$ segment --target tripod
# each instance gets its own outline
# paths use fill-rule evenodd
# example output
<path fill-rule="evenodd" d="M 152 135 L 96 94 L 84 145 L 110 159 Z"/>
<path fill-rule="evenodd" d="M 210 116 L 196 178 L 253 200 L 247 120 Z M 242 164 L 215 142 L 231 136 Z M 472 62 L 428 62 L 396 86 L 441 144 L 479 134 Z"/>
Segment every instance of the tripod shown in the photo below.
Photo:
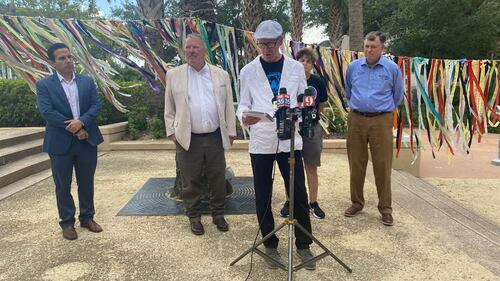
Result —
<path fill-rule="evenodd" d="M 351 273 L 352 269 L 348 267 L 345 263 L 336 256 L 325 246 L 294 219 L 294 191 L 295 169 L 295 123 L 298 118 L 298 114 L 294 110 L 290 110 L 287 118 L 292 119 L 291 126 L 290 153 L 288 161 L 290 167 L 289 182 L 289 203 L 290 201 L 289 217 L 270 233 L 257 242 L 251 247 L 244 252 L 232 262 L 230 263 L 231 267 L 248 254 L 252 252 L 256 253 L 265 259 L 272 262 L 277 266 L 283 270 L 287 270 L 288 274 L 288 281 L 293 281 L 293 272 L 303 268 L 309 264 L 317 261 L 327 256 L 331 256 L 333 258 L 349 272 Z M 293 250 L 294 226 L 297 227 L 310 238 L 320 247 L 325 251 L 311 259 L 294 266 L 293 265 Z M 269 256 L 257 248 L 277 232 L 281 230 L 284 226 L 288 226 L 288 264 L 285 265 Z"/>

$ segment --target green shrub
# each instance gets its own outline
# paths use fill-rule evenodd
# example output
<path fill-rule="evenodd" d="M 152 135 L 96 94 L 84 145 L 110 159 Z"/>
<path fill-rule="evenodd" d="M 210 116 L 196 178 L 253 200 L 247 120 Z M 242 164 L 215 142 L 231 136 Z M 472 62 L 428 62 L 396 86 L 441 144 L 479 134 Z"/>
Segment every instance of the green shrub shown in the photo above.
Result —
<path fill-rule="evenodd" d="M 127 115 L 128 119 L 128 127 L 129 135 L 130 135 L 132 139 L 137 139 L 138 135 L 146 130 L 148 126 L 147 117 L 147 109 L 144 107 L 136 107 L 134 111 L 130 111 Z"/>
<path fill-rule="evenodd" d="M 106 99 L 102 93 L 99 93 L 100 107 L 101 108 L 100 113 L 97 118 L 98 124 L 100 125 L 104 125 L 121 122 L 126 121 L 127 121 L 127 114 L 123 113 L 119 111 Z"/>
<path fill-rule="evenodd" d="M 323 121 L 328 122 L 328 132 L 336 137 L 345 138 L 347 134 L 347 123 L 346 121 L 341 115 L 337 108 L 326 108 L 323 112 Z"/>
<path fill-rule="evenodd" d="M 25 81 L 21 79 L 0 79 L 0 127 L 44 126 L 45 122 L 38 110 L 36 103 L 36 95 L 30 89 Z M 130 95 L 130 98 L 116 93 L 115 98 L 125 106 L 129 111 L 134 111 L 138 108 L 147 108 L 147 116 L 163 116 L 164 98 L 163 90 L 158 94 L 153 93 L 145 82 L 128 82 L 118 81 L 117 83 L 123 87 L 122 93 Z M 119 111 L 105 98 L 104 94 L 99 91 L 99 95 L 101 111 L 97 119 L 99 125 L 103 125 L 126 121 L 128 118 L 126 114 Z"/>
<path fill-rule="evenodd" d="M 488 127 L 488 131 L 489 133 L 493 133 L 500 134 L 500 125 L 496 127 Z"/>
<path fill-rule="evenodd" d="M 164 99 L 163 91 L 159 94 L 155 94 L 145 82 L 135 82 L 117 81 L 118 84 L 123 87 L 121 91 L 125 96 L 115 93 L 115 97 L 129 112 L 140 111 L 145 111 L 146 116 L 150 117 L 158 115 L 163 115 Z M 101 113 L 98 119 L 100 125 L 121 122 L 128 119 L 128 114 L 122 113 L 115 108 L 102 94 L 100 94 L 101 108 Z"/>
<path fill-rule="evenodd" d="M 128 135 L 130 138 L 130 139 L 134 140 L 138 139 L 141 133 L 142 132 L 136 129 L 137 128 L 131 127 L 129 125 L 128 130 Z"/>
<path fill-rule="evenodd" d="M 0 79 L 0 127 L 21 127 L 40 126 L 44 126 L 45 122 L 38 109 L 36 103 L 36 96 L 22 79 Z"/>
<path fill-rule="evenodd" d="M 149 120 L 149 129 L 153 137 L 153 138 L 157 139 L 162 138 L 166 135 L 164 123 L 162 118 L 157 117 L 159 116 L 155 116 Z"/>

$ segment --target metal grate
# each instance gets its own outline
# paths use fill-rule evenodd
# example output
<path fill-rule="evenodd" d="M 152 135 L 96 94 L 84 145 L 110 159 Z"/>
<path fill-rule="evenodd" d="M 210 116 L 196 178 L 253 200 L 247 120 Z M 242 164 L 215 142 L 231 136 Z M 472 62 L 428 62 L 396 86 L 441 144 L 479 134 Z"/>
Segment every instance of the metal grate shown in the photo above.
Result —
<path fill-rule="evenodd" d="M 166 193 L 174 186 L 175 178 L 150 178 L 143 186 L 118 213 L 117 216 L 152 216 L 175 215 L 184 215 L 184 208 L 181 202 L 175 201 L 167 197 Z M 234 189 L 234 193 L 226 199 L 225 210 L 225 214 L 255 214 L 255 198 L 252 177 L 234 177 L 230 181 Z M 202 202 L 201 209 L 203 214 L 211 214 L 208 202 Z"/>

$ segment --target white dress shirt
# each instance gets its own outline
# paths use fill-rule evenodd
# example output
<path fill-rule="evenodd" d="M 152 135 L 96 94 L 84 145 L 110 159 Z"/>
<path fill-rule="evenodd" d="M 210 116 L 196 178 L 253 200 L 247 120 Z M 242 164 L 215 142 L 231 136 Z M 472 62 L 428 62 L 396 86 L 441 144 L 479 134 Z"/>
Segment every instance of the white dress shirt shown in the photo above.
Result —
<path fill-rule="evenodd" d="M 238 109 L 236 114 L 241 122 L 243 113 L 249 111 L 255 111 L 267 113 L 273 117 L 275 110 L 272 103 L 273 95 L 271 88 L 258 56 L 258 57 L 244 67 L 240 72 L 240 99 Z M 278 140 L 276 129 L 276 122 L 263 122 L 262 121 L 250 126 L 250 136 L 249 153 L 254 154 L 273 154 L 277 152 L 290 152 L 290 140 Z M 290 98 L 291 108 L 297 107 L 297 96 L 303 92 L 307 86 L 304 69 L 302 64 L 286 56 L 285 56 L 280 83 L 280 88 L 285 87 Z M 295 150 L 302 150 L 302 139 L 298 131 L 298 125 L 296 122 L 295 141 Z"/>
<path fill-rule="evenodd" d="M 209 133 L 213 132 L 219 128 L 219 119 L 216 101 L 214 95 L 213 84 L 209 68 L 207 64 L 198 72 L 190 66 L 188 66 L 188 103 L 190 108 L 191 124 L 191 132 L 196 134 Z"/>
<path fill-rule="evenodd" d="M 73 119 L 78 119 L 80 116 L 79 95 L 74 73 L 73 72 L 72 78 L 70 81 L 66 81 L 62 75 L 61 75 L 57 72 L 58 77 L 60 81 L 67 98 L 71 108 L 72 116 L 73 114 Z"/>

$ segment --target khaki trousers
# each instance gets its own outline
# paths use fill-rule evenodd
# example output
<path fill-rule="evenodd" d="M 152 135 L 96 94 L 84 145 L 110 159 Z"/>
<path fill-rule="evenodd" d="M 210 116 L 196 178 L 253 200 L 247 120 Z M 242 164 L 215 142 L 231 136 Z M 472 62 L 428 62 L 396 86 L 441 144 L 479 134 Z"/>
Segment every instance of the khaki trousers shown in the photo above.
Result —
<path fill-rule="evenodd" d="M 380 213 L 392 213 L 391 182 L 391 175 L 393 152 L 393 136 L 392 131 L 393 113 L 385 113 L 372 117 L 367 117 L 351 111 L 348 116 L 347 148 L 350 171 L 350 188 L 352 204 L 357 207 L 363 208 L 365 202 L 363 192 L 366 170 L 368 159 L 368 143 L 371 152 L 373 168 L 379 201 L 378 206 Z"/>

